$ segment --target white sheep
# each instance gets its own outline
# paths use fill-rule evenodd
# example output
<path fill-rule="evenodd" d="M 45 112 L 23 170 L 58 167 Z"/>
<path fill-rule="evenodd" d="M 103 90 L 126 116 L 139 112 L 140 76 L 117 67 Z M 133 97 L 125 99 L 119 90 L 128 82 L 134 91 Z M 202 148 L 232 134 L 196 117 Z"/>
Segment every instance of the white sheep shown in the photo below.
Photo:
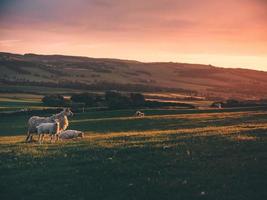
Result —
<path fill-rule="evenodd" d="M 139 117 L 144 117 L 146 115 L 140 111 L 136 111 L 136 114 L 135 112 L 134 116 Z"/>
<path fill-rule="evenodd" d="M 58 137 L 60 128 L 60 124 L 56 119 L 54 123 L 42 123 L 35 128 L 37 128 L 37 132 L 39 137 L 38 136 L 38 140 L 40 144 L 43 143 L 44 136 L 45 134 L 49 134 L 50 136 L 50 142 L 52 142 L 54 136 L 56 136 L 56 140 L 58 140 Z"/>
<path fill-rule="evenodd" d="M 80 138 L 78 137 L 83 138 L 84 136 L 84 132 L 75 130 L 64 130 L 66 131 L 62 131 L 59 135 L 59 138 L 63 140 L 67 139 L 71 139 Z"/>

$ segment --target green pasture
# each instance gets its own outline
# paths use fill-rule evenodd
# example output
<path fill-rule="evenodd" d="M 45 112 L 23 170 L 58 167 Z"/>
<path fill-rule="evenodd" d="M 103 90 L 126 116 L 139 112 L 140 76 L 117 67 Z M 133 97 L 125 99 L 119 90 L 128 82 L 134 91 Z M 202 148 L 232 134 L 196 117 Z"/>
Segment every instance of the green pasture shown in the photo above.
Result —
<path fill-rule="evenodd" d="M 88 111 L 84 113 L 75 113 L 71 119 L 69 129 L 75 129 L 85 131 L 85 139 L 52 143 L 47 141 L 43 144 L 33 143 L 28 144 L 24 142 L 26 131 L 26 123 L 31 114 L 8 114 L 0 116 L 0 199 L 40 199 L 117 199 L 160 199 L 210 199 L 235 200 L 266 199 L 267 195 L 266 189 L 267 179 L 267 108 L 234 108 L 236 109 L 213 110 L 159 109 L 143 110 L 146 116 L 142 118 L 133 117 L 135 110 Z"/>

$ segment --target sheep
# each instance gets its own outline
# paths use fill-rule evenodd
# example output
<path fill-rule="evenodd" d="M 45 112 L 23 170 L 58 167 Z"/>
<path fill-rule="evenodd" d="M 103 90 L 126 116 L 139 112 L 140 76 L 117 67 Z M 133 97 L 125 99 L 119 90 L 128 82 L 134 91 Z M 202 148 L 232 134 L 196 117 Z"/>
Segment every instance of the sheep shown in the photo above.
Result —
<path fill-rule="evenodd" d="M 140 111 L 136 111 L 134 115 L 134 116 L 139 117 L 144 117 L 146 115 Z"/>
<path fill-rule="evenodd" d="M 42 117 L 36 116 L 32 116 L 28 121 L 28 131 L 27 133 L 26 142 L 28 142 L 32 141 L 33 133 L 37 133 L 37 126 L 43 123 L 50 123 L 54 122 L 54 118 L 53 116 L 49 117 Z"/>
<path fill-rule="evenodd" d="M 69 139 L 80 138 L 78 137 L 83 138 L 84 136 L 84 132 L 75 130 L 64 130 L 66 131 L 62 131 L 59 135 L 59 138 L 63 140 L 68 139 Z"/>
<path fill-rule="evenodd" d="M 62 130 L 66 130 L 68 126 L 69 125 L 67 116 L 73 116 L 73 114 L 69 108 L 64 108 L 63 111 L 57 114 L 53 115 L 49 117 L 43 117 L 35 116 L 31 117 L 28 121 L 28 130 L 27 135 L 26 142 L 28 142 L 32 141 L 32 135 L 33 133 L 37 133 L 37 126 L 41 124 L 42 123 L 50 123 L 54 122 L 55 119 L 58 119 L 60 124 L 60 131 Z"/>
<path fill-rule="evenodd" d="M 68 119 L 67 117 L 69 116 L 73 116 L 73 114 L 69 108 L 65 108 L 63 111 L 57 114 L 52 116 L 52 118 L 57 119 L 58 119 L 58 120 L 60 124 L 60 131 L 62 131 L 66 130 L 69 124 Z"/>
<path fill-rule="evenodd" d="M 58 140 L 58 139 L 60 124 L 58 120 L 55 120 L 54 123 L 41 123 L 41 124 L 37 126 L 37 131 L 39 138 L 38 136 L 38 141 L 40 144 L 43 143 L 44 136 L 45 134 L 49 134 L 50 136 L 50 142 L 52 142 L 54 136 L 56 136 L 56 140 Z"/>

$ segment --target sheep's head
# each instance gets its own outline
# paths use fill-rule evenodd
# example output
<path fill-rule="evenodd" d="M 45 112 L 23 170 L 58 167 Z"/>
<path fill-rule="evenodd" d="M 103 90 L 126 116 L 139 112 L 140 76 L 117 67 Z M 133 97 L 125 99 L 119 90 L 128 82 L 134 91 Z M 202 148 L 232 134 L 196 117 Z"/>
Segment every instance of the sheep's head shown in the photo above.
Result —
<path fill-rule="evenodd" d="M 73 112 L 71 112 L 70 108 L 64 108 L 64 110 L 63 111 L 66 116 L 73 116 Z"/>
<path fill-rule="evenodd" d="M 80 131 L 78 135 L 78 137 L 84 138 L 84 132 Z"/>
<path fill-rule="evenodd" d="M 50 118 L 51 123 L 52 122 L 55 122 L 56 118 L 56 115 L 52 115 Z"/>

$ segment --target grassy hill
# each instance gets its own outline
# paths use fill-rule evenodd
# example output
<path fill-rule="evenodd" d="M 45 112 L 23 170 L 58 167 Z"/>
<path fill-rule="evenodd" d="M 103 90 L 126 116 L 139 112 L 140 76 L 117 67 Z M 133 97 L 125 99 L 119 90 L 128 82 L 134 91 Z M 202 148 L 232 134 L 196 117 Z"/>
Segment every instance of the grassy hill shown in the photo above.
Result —
<path fill-rule="evenodd" d="M 0 53 L 0 82 L 2 90 L 7 89 L 11 86 L 18 85 L 18 82 L 26 86 L 45 86 L 54 88 L 55 86 L 66 88 L 92 90 L 103 90 L 112 89 L 137 91 L 171 91 L 209 97 L 236 98 L 248 99 L 257 98 L 267 98 L 267 72 L 243 69 L 232 69 L 220 68 L 208 65 L 177 63 L 146 63 L 126 60 L 82 57 L 54 55 L 42 55 L 28 54 L 22 55 L 6 53 Z M 21 87 L 18 91 L 22 91 Z"/>

